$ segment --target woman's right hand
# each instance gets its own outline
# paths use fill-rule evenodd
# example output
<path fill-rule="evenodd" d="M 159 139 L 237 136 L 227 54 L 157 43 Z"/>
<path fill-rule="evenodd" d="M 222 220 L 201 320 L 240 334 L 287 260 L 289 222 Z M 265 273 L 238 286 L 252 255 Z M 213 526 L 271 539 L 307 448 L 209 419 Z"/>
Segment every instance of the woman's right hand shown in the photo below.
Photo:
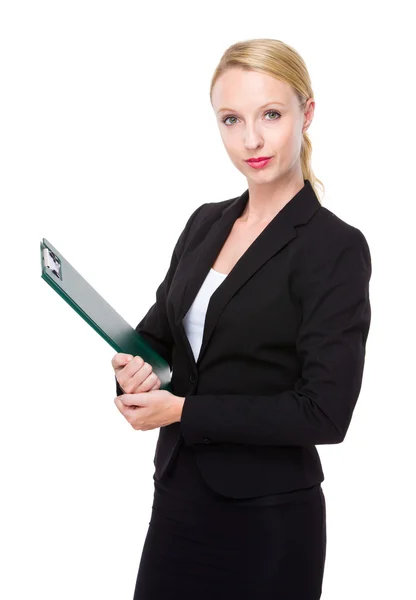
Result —
<path fill-rule="evenodd" d="M 161 383 L 160 380 L 153 371 L 152 366 L 144 361 L 140 356 L 132 356 L 128 354 L 118 353 L 112 359 L 112 365 L 118 382 L 126 394 L 131 394 L 152 391 L 160 388 Z"/>

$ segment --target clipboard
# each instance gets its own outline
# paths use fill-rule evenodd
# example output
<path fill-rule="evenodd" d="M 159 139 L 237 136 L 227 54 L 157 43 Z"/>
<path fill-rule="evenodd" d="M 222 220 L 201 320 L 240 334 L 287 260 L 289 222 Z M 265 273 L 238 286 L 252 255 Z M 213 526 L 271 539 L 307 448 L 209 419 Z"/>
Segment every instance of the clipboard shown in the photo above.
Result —
<path fill-rule="evenodd" d="M 41 277 L 87 322 L 115 351 L 142 357 L 144 361 L 150 364 L 161 382 L 160 389 L 171 391 L 171 381 L 170 366 L 129 323 L 122 318 L 90 284 L 81 276 L 63 256 L 47 239 L 43 238 L 40 244 L 41 262 Z"/>

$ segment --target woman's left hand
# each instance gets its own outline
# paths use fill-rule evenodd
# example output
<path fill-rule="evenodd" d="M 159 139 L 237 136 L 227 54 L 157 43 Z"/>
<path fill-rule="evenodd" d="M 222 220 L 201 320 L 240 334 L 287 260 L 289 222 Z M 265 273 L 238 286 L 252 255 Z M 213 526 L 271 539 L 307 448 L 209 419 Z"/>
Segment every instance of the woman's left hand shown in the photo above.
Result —
<path fill-rule="evenodd" d="M 124 394 L 116 397 L 114 401 L 119 410 L 126 419 L 132 426 L 136 430 L 146 431 L 168 425 L 181 420 L 182 410 L 185 398 L 177 396 L 166 390 L 153 390 L 153 391 L 131 394 Z"/>

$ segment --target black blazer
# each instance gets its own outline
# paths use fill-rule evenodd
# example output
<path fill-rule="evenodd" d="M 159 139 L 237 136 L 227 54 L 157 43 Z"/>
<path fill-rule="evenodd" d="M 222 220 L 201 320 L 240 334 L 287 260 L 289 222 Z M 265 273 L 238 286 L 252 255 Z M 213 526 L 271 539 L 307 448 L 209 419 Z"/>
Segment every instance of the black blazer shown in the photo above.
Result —
<path fill-rule="evenodd" d="M 183 319 L 227 238 L 235 221 L 242 213 L 249 197 L 248 190 L 232 200 L 205 203 L 192 213 L 175 246 L 168 272 L 156 292 L 156 302 L 135 328 L 171 365 L 173 394 L 185 397 L 181 421 L 160 428 L 154 460 L 154 479 L 159 479 L 174 459 L 181 442 L 195 447 L 197 464 L 206 483 L 222 495 L 237 498 L 279 493 L 312 486 L 325 480 L 316 444 L 338 444 L 344 440 L 361 387 L 370 317 L 369 283 L 372 269 L 368 244 L 360 230 L 342 220 L 321 204 L 307 178 L 303 187 L 277 214 L 249 247 L 211 297 L 206 316 L 201 350 L 196 363 L 182 323 Z M 117 382 L 117 395 L 123 393 Z"/>

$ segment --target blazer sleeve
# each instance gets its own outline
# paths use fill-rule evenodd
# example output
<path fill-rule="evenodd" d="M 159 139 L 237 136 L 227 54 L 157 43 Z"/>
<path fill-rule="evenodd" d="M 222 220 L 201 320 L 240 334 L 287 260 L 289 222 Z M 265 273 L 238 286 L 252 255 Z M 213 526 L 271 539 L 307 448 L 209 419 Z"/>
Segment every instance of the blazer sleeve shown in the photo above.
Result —
<path fill-rule="evenodd" d="M 167 361 L 172 371 L 172 357 L 173 339 L 167 315 L 166 304 L 166 299 L 175 271 L 184 249 L 189 232 L 197 215 L 207 203 L 199 207 L 192 213 L 187 222 L 177 241 L 172 254 L 169 268 L 164 279 L 158 287 L 156 291 L 156 301 L 150 308 L 146 314 L 134 329 L 151 345 L 151 347 Z M 117 396 L 125 393 L 119 383 L 115 375 L 116 389 Z"/>
<path fill-rule="evenodd" d="M 370 252 L 366 239 L 359 229 L 351 226 L 346 240 L 323 243 L 319 240 L 313 251 L 306 249 L 291 277 L 292 293 L 296 295 L 302 310 L 302 319 L 298 332 L 296 346 L 301 363 L 301 374 L 292 388 L 272 395 L 237 394 L 233 395 L 189 395 L 185 397 L 180 425 L 185 444 L 199 444 L 207 441 L 259 445 L 310 445 L 339 443 L 344 440 L 361 387 L 365 355 L 365 347 L 370 325 L 371 313 L 369 293 L 369 283 L 372 270 Z"/>

